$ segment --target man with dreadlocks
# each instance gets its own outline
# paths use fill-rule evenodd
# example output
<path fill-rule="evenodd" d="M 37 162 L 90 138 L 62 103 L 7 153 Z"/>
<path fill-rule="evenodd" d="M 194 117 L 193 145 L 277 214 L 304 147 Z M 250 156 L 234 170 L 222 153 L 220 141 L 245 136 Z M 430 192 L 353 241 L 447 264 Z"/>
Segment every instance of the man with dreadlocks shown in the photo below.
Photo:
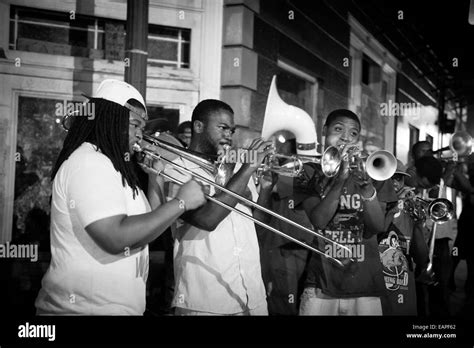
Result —
<path fill-rule="evenodd" d="M 157 193 L 160 189 L 158 178 L 150 173 L 148 192 L 150 199 L 149 203 L 140 187 L 133 155 L 133 146 L 141 142 L 143 130 L 147 117 L 144 99 L 136 89 L 127 83 L 116 80 L 105 80 L 100 85 L 95 96 L 88 101 L 93 105 L 94 117 L 75 117 L 52 173 L 53 186 L 51 214 L 51 264 L 42 281 L 42 287 L 35 303 L 38 314 L 55 315 L 142 315 L 145 310 L 146 280 L 148 273 L 148 243 L 157 237 L 188 209 L 194 209 L 206 202 L 201 187 L 196 181 L 189 181 L 180 189 L 176 199 L 161 205 Z M 153 168 L 162 169 L 156 161 Z"/>

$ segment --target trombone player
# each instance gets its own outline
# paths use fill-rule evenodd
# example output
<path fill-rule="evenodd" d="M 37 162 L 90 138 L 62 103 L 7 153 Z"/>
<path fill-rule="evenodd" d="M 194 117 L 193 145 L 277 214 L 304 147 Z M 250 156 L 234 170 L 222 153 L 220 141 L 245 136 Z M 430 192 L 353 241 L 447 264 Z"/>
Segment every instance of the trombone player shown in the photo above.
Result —
<path fill-rule="evenodd" d="M 191 209 L 184 214 L 175 234 L 174 257 L 175 291 L 172 303 L 176 315 L 268 315 L 265 290 L 261 272 L 259 250 L 254 223 L 234 212 L 209 201 L 198 209 Z M 192 112 L 192 136 L 189 150 L 206 161 L 215 158 L 228 146 L 232 146 L 232 136 L 235 132 L 234 115 L 232 108 L 222 101 L 209 99 L 200 102 Z M 266 156 L 272 152 L 271 143 L 258 138 L 253 140 L 247 151 L 257 152 L 256 163 L 243 163 L 223 186 L 243 196 L 251 195 L 255 201 L 257 194 L 252 175 Z M 239 203 L 237 199 L 224 192 L 216 192 L 212 186 L 209 194 L 218 200 L 247 213 L 251 213 L 249 208 Z M 185 159 L 178 158 L 174 161 L 190 170 L 215 182 L 216 178 L 202 167 Z M 257 203 L 264 205 L 269 202 L 273 182 L 263 179 Z M 169 176 L 184 182 L 190 179 L 189 175 L 184 174 L 172 166 L 165 166 L 165 173 Z M 175 184 L 170 184 L 169 196 L 174 197 L 179 186 Z"/>
<path fill-rule="evenodd" d="M 35 303 L 38 315 L 143 315 L 145 308 L 146 282 L 148 274 L 148 244 L 157 237 L 184 212 L 179 201 L 184 201 L 190 209 L 203 205 L 205 199 L 201 187 L 194 181 L 188 183 L 180 189 L 176 200 L 160 205 L 156 199 L 147 200 L 138 179 L 134 159 L 131 155 L 134 145 L 140 144 L 147 116 L 144 98 L 134 87 L 122 81 L 109 79 L 102 82 L 93 98 L 88 101 L 94 105 L 94 119 L 77 117 L 73 120 L 52 173 L 51 242 L 51 263 L 42 281 L 42 286 Z M 159 182 L 150 177 L 148 194 L 157 191 Z M 153 166 L 158 169 L 161 163 L 154 161 Z"/>

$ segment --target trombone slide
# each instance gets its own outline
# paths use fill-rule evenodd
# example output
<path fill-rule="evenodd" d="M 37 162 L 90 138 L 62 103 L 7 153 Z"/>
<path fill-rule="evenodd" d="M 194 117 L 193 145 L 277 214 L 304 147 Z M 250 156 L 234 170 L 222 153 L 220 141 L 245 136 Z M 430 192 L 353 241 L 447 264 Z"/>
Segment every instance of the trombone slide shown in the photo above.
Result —
<path fill-rule="evenodd" d="M 189 175 L 230 195 L 237 198 L 242 202 L 280 219 L 285 222 L 294 226 L 343 249 L 352 257 L 352 253 L 350 249 L 345 246 L 340 244 L 325 236 L 309 229 L 254 202 L 200 175 L 168 159 L 156 154 L 149 150 L 143 149 L 137 144 L 134 145 L 135 151 L 142 152 L 147 156 L 160 160 L 160 159 Z M 320 254 L 334 262 L 341 267 L 345 267 L 345 263 L 328 255 L 324 252 L 286 234 L 256 219 L 252 216 L 220 201 L 211 196 L 207 195 L 205 196 L 213 202 L 221 206 L 248 218 L 255 223 L 263 227 L 312 251 Z M 159 172 L 141 163 L 140 165 L 177 184 L 182 185 L 183 183 L 161 171 Z M 184 153 L 186 150 L 179 150 Z M 351 258 L 349 261 L 353 261 Z"/>

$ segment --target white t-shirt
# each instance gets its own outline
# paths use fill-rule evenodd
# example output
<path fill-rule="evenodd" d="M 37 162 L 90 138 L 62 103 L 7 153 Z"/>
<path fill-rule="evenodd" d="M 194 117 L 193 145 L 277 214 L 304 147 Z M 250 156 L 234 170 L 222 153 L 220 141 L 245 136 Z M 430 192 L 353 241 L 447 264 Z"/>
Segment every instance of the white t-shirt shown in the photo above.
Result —
<path fill-rule="evenodd" d="M 127 185 L 123 186 L 121 173 L 116 171 L 110 159 L 100 152 L 90 143 L 83 143 L 61 166 L 53 182 L 51 216 L 51 249 L 52 257 L 50 266 L 42 281 L 42 286 L 35 303 L 39 314 L 117 315 L 142 315 L 145 310 L 146 281 L 148 274 L 149 260 L 148 247 L 125 250 L 122 254 L 113 255 L 102 249 L 90 236 L 84 228 L 91 223 L 107 217 L 124 214 L 128 216 L 142 214 L 151 210 L 143 191 L 139 190 L 139 194 L 133 200 L 133 190 Z"/>
<path fill-rule="evenodd" d="M 222 314 L 236 314 L 267 305 L 265 289 L 261 272 L 259 248 L 254 222 L 232 211 L 212 232 L 205 231 L 180 220 L 175 234 L 174 257 L 175 290 L 172 306 L 211 313 Z M 212 181 L 215 179 L 200 167 L 189 161 L 176 159 L 175 162 Z M 191 176 L 181 173 L 168 164 L 165 168 L 165 173 L 185 183 Z M 248 186 L 255 202 L 258 193 L 251 179 Z M 237 204 L 236 208 L 252 216 L 251 209 L 241 204 Z M 168 197 L 174 197 L 177 192 L 177 185 L 173 185 Z M 209 194 L 214 195 L 215 191 L 212 186 Z"/>

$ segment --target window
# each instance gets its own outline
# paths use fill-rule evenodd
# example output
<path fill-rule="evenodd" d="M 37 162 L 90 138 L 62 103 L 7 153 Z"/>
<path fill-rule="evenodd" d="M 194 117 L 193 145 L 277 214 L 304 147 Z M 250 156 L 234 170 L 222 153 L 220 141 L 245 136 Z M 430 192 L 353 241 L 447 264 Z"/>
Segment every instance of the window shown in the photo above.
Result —
<path fill-rule="evenodd" d="M 309 115 L 313 115 L 312 95 L 313 89 L 312 91 L 313 84 L 285 70 L 281 69 L 278 73 L 277 78 L 278 92 L 283 100 L 287 103 L 294 106 L 298 107 L 306 111 Z"/>
<path fill-rule="evenodd" d="M 147 123 L 146 132 L 152 134 L 155 132 L 164 132 L 168 131 L 174 134 L 177 130 L 179 119 L 180 112 L 179 109 L 169 108 L 161 106 L 148 106 L 148 110 L 149 120 Z"/>
<path fill-rule="evenodd" d="M 104 21 L 95 18 L 77 15 L 72 21 L 69 13 L 65 13 L 24 8 L 12 6 L 10 14 L 10 49 L 69 56 L 77 56 L 93 58 L 104 58 Z"/>
<path fill-rule="evenodd" d="M 415 143 L 419 141 L 419 133 L 420 133 L 419 129 L 411 125 L 409 125 L 410 139 L 409 138 L 410 144 L 410 149 L 412 148 Z"/>
<path fill-rule="evenodd" d="M 64 101 L 51 99 L 19 96 L 18 119 L 17 150 L 19 157 L 16 162 L 14 204 L 13 238 L 46 238 L 49 234 L 49 223 L 51 188 L 50 178 L 53 166 L 61 149 L 66 133 L 61 126 L 60 120 L 57 115 L 58 106 L 63 105 Z"/>
<path fill-rule="evenodd" d="M 369 76 L 370 64 L 365 55 L 364 54 L 364 58 L 362 61 L 362 83 L 366 85 L 370 84 L 369 83 Z"/>
<path fill-rule="evenodd" d="M 433 144 L 433 136 L 432 136 L 428 134 L 426 134 L 426 141 L 428 141 L 432 146 Z"/>
<path fill-rule="evenodd" d="M 362 65 L 362 84 L 370 87 L 374 91 L 376 90 L 377 86 L 381 81 L 381 67 L 373 60 L 365 54 L 363 54 Z"/>
<path fill-rule="evenodd" d="M 94 59 L 123 60 L 125 56 L 125 45 L 126 23 L 122 21 L 86 16 L 76 14 L 72 20 L 69 13 L 34 9 L 15 6 L 11 6 L 10 17 L 10 32 L 9 49 L 59 55 L 84 57 Z M 149 25 L 148 47 L 149 55 L 148 63 L 153 66 L 166 66 L 180 68 L 190 68 L 190 45 L 191 29 L 178 28 L 155 25 Z"/>
<path fill-rule="evenodd" d="M 279 95 L 286 103 L 302 109 L 308 113 L 312 118 L 315 113 L 315 110 L 317 87 L 316 79 L 312 76 L 283 61 L 278 60 L 277 81 L 277 86 Z"/>
<path fill-rule="evenodd" d="M 164 66 L 172 66 L 178 68 L 189 68 L 190 52 L 190 38 L 191 30 L 178 28 L 165 27 L 154 25 L 149 25 L 148 48 L 149 57 L 147 61 L 153 65 Z"/>

